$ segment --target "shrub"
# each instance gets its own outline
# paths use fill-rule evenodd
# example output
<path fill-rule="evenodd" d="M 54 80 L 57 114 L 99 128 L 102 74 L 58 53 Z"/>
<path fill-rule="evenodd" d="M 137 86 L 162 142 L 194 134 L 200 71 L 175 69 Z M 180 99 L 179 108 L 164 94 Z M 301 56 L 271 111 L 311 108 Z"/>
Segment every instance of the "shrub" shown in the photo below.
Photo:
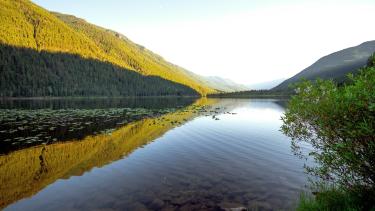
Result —
<path fill-rule="evenodd" d="M 306 169 L 308 173 L 319 177 L 325 181 L 332 182 L 347 191 L 353 191 L 361 195 L 360 193 L 369 193 L 362 199 L 370 204 L 375 202 L 374 198 L 375 168 L 375 67 L 370 65 L 361 69 L 357 76 L 349 75 L 351 82 L 343 86 L 339 87 L 332 81 L 328 80 L 318 80 L 314 82 L 306 81 L 299 83 L 296 87 L 296 95 L 290 100 L 287 111 L 282 118 L 283 122 L 282 131 L 292 138 L 292 146 L 296 153 L 301 153 L 299 146 L 300 142 L 307 142 L 311 144 L 313 149 L 308 155 L 313 157 L 318 165 L 314 166 L 307 166 Z M 375 61 L 375 57 L 371 56 L 370 61 Z"/>

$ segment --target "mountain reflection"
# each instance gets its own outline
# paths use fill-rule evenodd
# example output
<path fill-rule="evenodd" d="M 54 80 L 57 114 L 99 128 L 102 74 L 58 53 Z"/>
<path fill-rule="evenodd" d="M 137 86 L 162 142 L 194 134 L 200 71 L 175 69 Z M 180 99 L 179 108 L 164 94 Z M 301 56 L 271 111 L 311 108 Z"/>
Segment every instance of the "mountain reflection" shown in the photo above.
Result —
<path fill-rule="evenodd" d="M 203 113 L 207 107 L 212 106 L 218 100 L 210 99 L 199 99 L 194 104 L 180 109 L 175 112 L 166 114 L 155 118 L 148 118 L 133 122 L 121 127 L 109 134 L 91 135 L 79 140 L 50 144 L 19 150 L 0 157 L 0 209 L 4 207 L 26 197 L 30 197 L 58 179 L 67 179 L 72 176 L 77 176 L 81 175 L 95 167 L 100 167 L 129 155 L 133 151 L 151 142 L 171 129 L 180 125 Z"/>

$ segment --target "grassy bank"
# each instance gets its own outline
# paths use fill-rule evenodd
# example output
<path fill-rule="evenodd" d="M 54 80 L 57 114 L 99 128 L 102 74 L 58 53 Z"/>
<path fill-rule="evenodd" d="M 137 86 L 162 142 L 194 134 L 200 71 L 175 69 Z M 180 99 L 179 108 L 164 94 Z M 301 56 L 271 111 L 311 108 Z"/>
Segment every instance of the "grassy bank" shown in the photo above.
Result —
<path fill-rule="evenodd" d="M 345 190 L 344 188 L 334 187 L 325 187 L 314 193 L 314 195 L 306 193 L 301 194 L 299 201 L 296 208 L 297 211 L 352 211 L 367 210 L 374 211 L 375 209 L 374 204 L 374 194 L 370 190 L 366 190 L 361 188 L 349 190 Z"/>

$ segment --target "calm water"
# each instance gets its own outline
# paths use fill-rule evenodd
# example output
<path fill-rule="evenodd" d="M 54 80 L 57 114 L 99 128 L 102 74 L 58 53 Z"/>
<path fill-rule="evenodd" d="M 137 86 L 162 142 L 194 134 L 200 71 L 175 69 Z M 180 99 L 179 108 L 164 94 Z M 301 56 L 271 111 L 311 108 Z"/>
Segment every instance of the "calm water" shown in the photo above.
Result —
<path fill-rule="evenodd" d="M 266 99 L 259 100 L 249 99 L 188 99 L 172 100 L 167 104 L 165 100 L 155 100 L 145 107 L 145 102 L 114 102 L 101 104 L 95 101 L 82 103 L 73 102 L 32 102 L 2 102 L 2 109 L 16 106 L 18 110 L 51 108 L 57 110 L 62 109 L 95 109 L 95 103 L 102 109 L 129 108 L 128 112 L 140 112 L 131 108 L 144 108 L 142 118 L 132 118 L 123 124 L 115 124 L 110 132 L 100 133 L 86 131 L 84 137 L 75 137 L 62 141 L 54 139 L 54 133 L 48 134 L 53 141 L 28 147 L 11 148 L 0 157 L 0 206 L 6 210 L 221 210 L 227 208 L 243 207 L 260 210 L 291 210 L 307 182 L 307 177 L 303 172 L 304 161 L 293 155 L 290 146 L 290 140 L 279 131 L 281 124 L 280 118 L 284 110 L 285 101 Z M 112 112 L 118 121 L 130 118 L 121 113 Z M 53 125 L 55 116 L 49 114 L 48 118 Z M 8 142 L 13 143 L 17 136 L 12 136 Z M 155 109 L 165 109 L 156 113 Z M 69 121 L 65 124 L 77 123 Z M 99 125 L 103 123 L 101 118 Z"/>

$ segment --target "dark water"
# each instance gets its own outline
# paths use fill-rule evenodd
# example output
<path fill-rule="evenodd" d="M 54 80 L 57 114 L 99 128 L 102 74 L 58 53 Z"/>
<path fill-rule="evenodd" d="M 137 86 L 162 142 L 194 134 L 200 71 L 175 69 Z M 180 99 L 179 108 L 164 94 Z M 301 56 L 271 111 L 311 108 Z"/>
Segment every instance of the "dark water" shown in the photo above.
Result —
<path fill-rule="evenodd" d="M 143 108 L 141 118 L 134 118 L 116 127 L 108 133 L 88 133 L 83 137 L 72 137 L 71 140 L 49 142 L 8 152 L 0 158 L 0 206 L 6 210 L 221 210 L 228 208 L 244 207 L 256 210 L 291 210 L 308 179 L 303 172 L 304 161 L 293 155 L 290 146 L 290 140 L 279 131 L 281 124 L 280 118 L 284 110 L 285 101 L 276 100 L 232 99 L 190 99 L 172 103 L 167 109 L 160 104 L 152 106 L 116 103 L 115 108 Z M 122 121 L 130 115 L 114 113 Z M 96 108 L 91 104 L 87 109 Z M 110 105 L 102 109 L 112 109 Z M 129 109 L 129 112 L 141 112 Z M 154 111 L 161 108 L 162 112 Z"/>
<path fill-rule="evenodd" d="M 140 97 L 136 98 L 94 98 L 90 99 L 84 98 L 72 98 L 70 99 L 58 98 L 46 100 L 47 99 L 0 99 L 0 109 L 47 109 L 89 109 L 112 108 L 171 108 L 181 106 L 185 106 L 194 102 L 195 99 L 187 97 L 186 98 L 156 97 Z"/>

